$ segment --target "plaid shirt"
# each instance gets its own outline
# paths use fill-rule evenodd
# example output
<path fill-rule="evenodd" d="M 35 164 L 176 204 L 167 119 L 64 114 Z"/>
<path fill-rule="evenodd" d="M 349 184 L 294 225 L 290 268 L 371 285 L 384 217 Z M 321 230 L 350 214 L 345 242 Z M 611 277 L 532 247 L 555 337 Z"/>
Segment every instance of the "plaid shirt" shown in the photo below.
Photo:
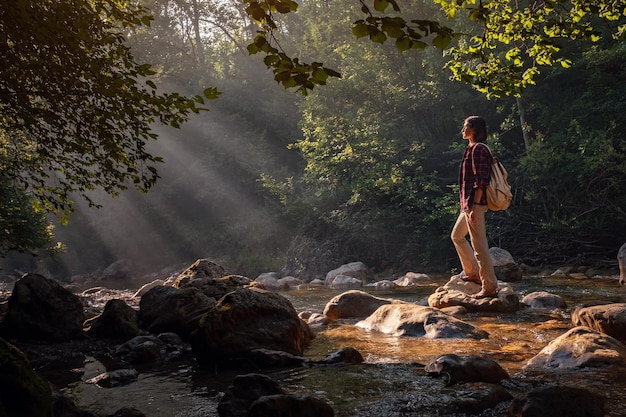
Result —
<path fill-rule="evenodd" d="M 480 201 L 481 205 L 487 205 L 486 189 L 490 180 L 490 171 L 493 158 L 489 149 L 486 145 L 482 146 L 477 143 L 467 147 L 460 165 L 459 176 L 460 195 L 461 211 L 468 211 L 473 204 L 474 190 L 481 187 L 484 191 Z"/>

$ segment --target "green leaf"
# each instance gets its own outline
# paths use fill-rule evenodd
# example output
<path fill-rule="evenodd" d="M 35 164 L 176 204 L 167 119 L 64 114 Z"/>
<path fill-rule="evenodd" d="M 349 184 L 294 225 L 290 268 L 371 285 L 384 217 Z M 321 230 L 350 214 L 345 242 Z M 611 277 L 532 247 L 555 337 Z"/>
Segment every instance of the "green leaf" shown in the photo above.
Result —
<path fill-rule="evenodd" d="M 395 44 L 397 48 L 401 51 L 405 51 L 411 48 L 411 41 L 408 37 L 404 36 L 405 37 L 400 37 L 397 39 Z"/>
<path fill-rule="evenodd" d="M 389 2 L 386 0 L 374 0 L 374 9 L 382 13 L 386 10 L 389 5 Z"/>
<path fill-rule="evenodd" d="M 434 46 L 442 50 L 445 50 L 449 45 L 451 41 L 451 37 L 447 35 L 439 34 L 433 39 L 432 43 L 433 45 Z"/>
<path fill-rule="evenodd" d="M 354 36 L 358 39 L 369 35 L 369 27 L 367 24 L 363 23 L 355 23 L 352 28 L 352 32 Z"/>

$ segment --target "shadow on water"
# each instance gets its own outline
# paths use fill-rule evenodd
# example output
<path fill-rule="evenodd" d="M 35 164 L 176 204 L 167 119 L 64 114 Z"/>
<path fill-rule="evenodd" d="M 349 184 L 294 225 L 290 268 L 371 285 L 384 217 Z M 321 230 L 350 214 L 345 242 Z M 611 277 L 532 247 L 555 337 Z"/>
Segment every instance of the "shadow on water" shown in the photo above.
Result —
<path fill-rule="evenodd" d="M 626 288 L 619 287 L 615 279 L 603 278 L 580 280 L 564 278 L 526 278 L 521 282 L 511 284 L 520 297 L 535 291 L 547 291 L 561 296 L 568 304 L 567 310 L 547 311 L 524 309 L 512 314 L 469 314 L 460 318 L 488 332 L 490 336 L 485 340 L 462 339 L 431 339 L 408 337 L 395 337 L 375 332 L 369 332 L 355 326 L 357 320 L 344 320 L 314 330 L 317 336 L 304 355 L 313 359 L 320 359 L 342 347 L 354 347 L 362 353 L 366 363 L 359 365 L 313 366 L 267 373 L 278 381 L 285 390 L 292 393 L 307 393 L 324 399 L 332 405 L 337 416 L 371 417 L 466 415 L 449 413 L 438 409 L 442 395 L 457 395 L 458 388 L 445 386 L 445 381 L 427 376 L 422 366 L 442 354 L 477 355 L 494 359 L 514 378 L 503 383 L 509 392 L 520 395 L 538 381 L 587 388 L 606 397 L 607 417 L 626 417 L 626 373 L 622 370 L 599 370 L 585 369 L 563 373 L 547 372 L 534 373 L 523 370 L 523 365 L 551 341 L 572 327 L 570 312 L 575 306 L 626 302 Z M 104 415 L 111 414 L 123 406 L 137 408 L 149 417 L 210 417 L 218 415 L 216 409 L 219 400 L 236 374 L 221 373 L 217 374 L 198 370 L 192 359 L 163 369 L 140 375 L 138 380 L 126 386 L 107 389 L 83 382 L 104 370 L 96 360 L 86 364 L 82 381 L 71 384 L 62 390 L 85 408 Z M 322 312 L 326 303 L 340 292 L 321 288 L 284 292 L 298 311 Z M 431 293 L 448 278 L 437 279 L 409 289 L 380 291 L 363 289 L 381 298 L 390 298 L 424 304 Z M 479 415 L 485 416 L 507 416 L 506 403 Z"/>

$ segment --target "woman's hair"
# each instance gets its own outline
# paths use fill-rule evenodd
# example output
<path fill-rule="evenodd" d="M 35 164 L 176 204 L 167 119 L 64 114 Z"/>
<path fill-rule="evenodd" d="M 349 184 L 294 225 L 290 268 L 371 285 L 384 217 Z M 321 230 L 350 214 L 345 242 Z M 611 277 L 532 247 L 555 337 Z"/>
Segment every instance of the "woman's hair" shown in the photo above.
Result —
<path fill-rule="evenodd" d="M 465 121 L 474 131 L 474 140 L 477 142 L 486 142 L 487 140 L 488 133 L 486 121 L 480 116 L 469 116 Z"/>

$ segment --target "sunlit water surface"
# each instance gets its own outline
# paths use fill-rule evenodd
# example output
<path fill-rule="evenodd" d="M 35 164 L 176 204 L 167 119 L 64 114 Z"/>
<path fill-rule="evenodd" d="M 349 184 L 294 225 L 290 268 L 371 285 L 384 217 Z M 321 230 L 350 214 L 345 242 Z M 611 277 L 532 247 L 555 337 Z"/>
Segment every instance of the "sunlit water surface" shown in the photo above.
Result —
<path fill-rule="evenodd" d="M 444 382 L 425 375 L 422 365 L 443 354 L 478 355 L 493 359 L 515 377 L 507 388 L 511 391 L 524 391 L 523 382 L 535 378 L 591 389 L 605 396 L 608 417 L 626 417 L 626 376 L 624 370 L 583 370 L 560 375 L 547 372 L 537 376 L 521 372 L 523 365 L 551 341 L 572 327 L 569 311 L 577 305 L 601 304 L 626 301 L 626 288 L 619 286 L 615 277 L 590 279 L 544 278 L 525 277 L 522 282 L 511 284 L 520 297 L 535 291 L 547 291 L 562 296 L 569 306 L 566 311 L 535 311 L 527 309 L 511 314 L 473 313 L 460 318 L 490 333 L 489 339 L 431 339 L 408 337 L 395 337 L 375 332 L 369 332 L 355 326 L 356 321 L 341 321 L 327 327 L 314 329 L 317 336 L 304 355 L 314 359 L 320 359 L 342 347 L 354 347 L 362 353 L 366 363 L 362 365 L 305 367 L 268 373 L 288 392 L 313 394 L 331 403 L 337 416 L 381 417 L 402 416 L 442 416 L 436 409 L 437 399 L 441 397 Z M 125 386 L 108 389 L 83 382 L 105 371 L 102 364 L 94 360 L 88 360 L 83 369 L 73 371 L 82 373 L 80 380 L 60 388 L 82 406 L 103 415 L 111 414 L 122 407 L 135 407 L 149 417 L 217 417 L 217 403 L 236 374 L 201 372 L 190 358 L 171 365 L 167 368 L 141 373 L 137 381 Z M 321 312 L 328 301 L 341 292 L 322 288 L 312 288 L 284 293 L 298 311 Z M 398 299 L 423 304 L 435 289 L 447 281 L 448 277 L 437 277 L 414 288 L 382 291 L 363 289 L 379 297 Z M 506 408 L 496 408 L 481 415 L 486 416 L 506 416 Z"/>

